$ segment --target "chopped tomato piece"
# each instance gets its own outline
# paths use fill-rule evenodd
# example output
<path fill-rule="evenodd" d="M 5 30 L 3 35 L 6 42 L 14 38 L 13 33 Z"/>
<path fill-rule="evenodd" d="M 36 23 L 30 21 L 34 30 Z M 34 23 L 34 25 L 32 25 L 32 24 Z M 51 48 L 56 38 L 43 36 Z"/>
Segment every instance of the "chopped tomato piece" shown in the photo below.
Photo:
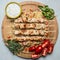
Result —
<path fill-rule="evenodd" d="M 50 43 L 49 39 L 45 39 L 42 44 L 42 48 L 43 48 L 47 47 Z"/>
<path fill-rule="evenodd" d="M 32 57 L 34 59 L 38 58 L 39 56 L 37 54 L 33 54 Z"/>
<path fill-rule="evenodd" d="M 32 51 L 30 52 L 35 51 L 36 47 L 34 46 L 33 46 L 29 48 L 29 51 Z"/>
<path fill-rule="evenodd" d="M 46 49 L 45 47 L 42 52 L 42 56 L 46 56 L 48 51 L 47 47 Z"/>
<path fill-rule="evenodd" d="M 41 45 L 37 47 L 35 51 L 36 54 L 39 54 L 42 50 L 42 46 Z"/>
<path fill-rule="evenodd" d="M 50 44 L 48 47 L 48 53 L 52 53 L 53 52 L 54 44 Z"/>

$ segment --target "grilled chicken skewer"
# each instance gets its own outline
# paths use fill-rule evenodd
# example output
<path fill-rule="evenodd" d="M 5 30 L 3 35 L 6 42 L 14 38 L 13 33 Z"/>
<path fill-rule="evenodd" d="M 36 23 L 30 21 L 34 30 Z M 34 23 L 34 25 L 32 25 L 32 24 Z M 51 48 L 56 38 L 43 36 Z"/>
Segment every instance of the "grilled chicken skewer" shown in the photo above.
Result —
<path fill-rule="evenodd" d="M 44 36 L 46 32 L 47 34 L 48 32 L 49 31 L 39 30 L 29 29 L 31 30 L 15 30 L 13 31 L 14 35 L 40 35 Z"/>
<path fill-rule="evenodd" d="M 40 41 L 44 39 L 46 37 L 36 36 L 18 36 L 20 37 L 15 36 L 14 39 L 18 41 Z"/>
<path fill-rule="evenodd" d="M 24 19 L 21 17 L 17 19 L 13 22 L 17 23 L 21 23 L 25 22 L 26 24 L 26 22 L 30 23 L 34 22 L 33 23 L 35 22 L 40 23 L 49 22 L 47 20 L 40 18 L 39 19 L 33 18 L 27 18 L 29 19 L 26 18 Z"/>
<path fill-rule="evenodd" d="M 32 24 L 26 23 L 18 23 L 20 24 L 14 23 L 13 28 L 20 29 L 43 29 L 48 28 L 48 25 L 37 23 L 39 24 L 35 23 L 30 23 Z"/>

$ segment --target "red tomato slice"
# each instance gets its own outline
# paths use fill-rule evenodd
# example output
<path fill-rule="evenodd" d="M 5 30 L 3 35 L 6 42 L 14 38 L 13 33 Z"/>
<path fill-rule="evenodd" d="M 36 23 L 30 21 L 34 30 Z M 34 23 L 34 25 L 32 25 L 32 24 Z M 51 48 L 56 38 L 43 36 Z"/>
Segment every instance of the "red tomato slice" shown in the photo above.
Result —
<path fill-rule="evenodd" d="M 42 56 L 46 56 L 48 51 L 47 47 L 46 49 L 45 47 L 42 52 Z"/>

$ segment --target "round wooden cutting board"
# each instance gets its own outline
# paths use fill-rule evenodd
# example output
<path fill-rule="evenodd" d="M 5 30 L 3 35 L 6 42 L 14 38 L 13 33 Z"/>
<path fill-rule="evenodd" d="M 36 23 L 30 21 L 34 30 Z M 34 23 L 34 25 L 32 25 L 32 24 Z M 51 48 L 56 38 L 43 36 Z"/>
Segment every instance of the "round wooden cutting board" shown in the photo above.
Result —
<path fill-rule="evenodd" d="M 8 35 L 12 37 L 13 39 L 14 35 L 12 34 L 12 30 L 11 25 L 13 25 L 13 23 L 12 21 L 11 23 L 9 18 L 6 17 L 8 16 L 4 16 L 4 18 L 2 24 L 2 34 L 4 41 L 4 42 L 8 40 L 7 39 Z M 50 27 L 52 28 L 48 30 L 53 32 L 51 33 L 50 31 L 50 35 L 54 35 L 52 37 L 50 36 L 49 38 L 53 44 L 55 44 L 57 39 L 58 33 L 58 26 L 56 16 L 53 20 L 49 20 L 49 22 L 48 22 Z M 22 10 L 26 9 L 26 10 L 30 9 L 30 8 L 34 10 L 39 9 L 38 6 L 38 5 L 43 6 L 44 6 L 44 4 L 37 2 L 29 1 L 25 1 L 27 2 L 21 2 L 20 5 L 22 6 Z M 32 58 L 32 53 L 27 53 L 21 52 L 16 55 L 24 58 Z M 13 19 L 12 18 L 12 20 L 13 20 Z"/>

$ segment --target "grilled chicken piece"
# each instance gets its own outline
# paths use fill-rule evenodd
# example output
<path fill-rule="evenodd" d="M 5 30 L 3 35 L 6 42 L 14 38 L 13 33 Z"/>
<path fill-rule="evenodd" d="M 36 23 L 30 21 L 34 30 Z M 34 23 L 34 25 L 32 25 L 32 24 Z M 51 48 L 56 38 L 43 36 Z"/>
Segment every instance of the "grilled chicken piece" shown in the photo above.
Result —
<path fill-rule="evenodd" d="M 15 28 L 19 29 L 17 28 L 22 29 L 43 29 L 48 28 L 48 25 L 37 23 L 39 24 L 35 23 L 29 23 L 31 24 L 27 23 L 19 23 L 21 24 L 14 23 L 14 28 Z"/>
<path fill-rule="evenodd" d="M 31 41 L 29 40 L 35 41 L 33 40 L 40 41 L 42 40 L 46 37 L 36 36 L 21 36 L 17 37 L 17 36 L 13 38 L 16 39 L 18 41 Z"/>
<path fill-rule="evenodd" d="M 41 30 L 37 30 L 31 29 L 29 30 L 15 30 L 13 31 L 15 35 L 42 35 L 43 36 L 47 33 L 49 32 L 47 31 Z"/>
<path fill-rule="evenodd" d="M 24 17 L 24 18 L 21 17 L 17 19 L 13 22 L 17 23 L 26 22 L 31 22 L 29 23 L 34 22 L 39 22 L 37 23 L 41 22 L 42 23 L 48 21 L 42 18 L 37 18 L 39 19 L 35 18 L 28 18 Z"/>

